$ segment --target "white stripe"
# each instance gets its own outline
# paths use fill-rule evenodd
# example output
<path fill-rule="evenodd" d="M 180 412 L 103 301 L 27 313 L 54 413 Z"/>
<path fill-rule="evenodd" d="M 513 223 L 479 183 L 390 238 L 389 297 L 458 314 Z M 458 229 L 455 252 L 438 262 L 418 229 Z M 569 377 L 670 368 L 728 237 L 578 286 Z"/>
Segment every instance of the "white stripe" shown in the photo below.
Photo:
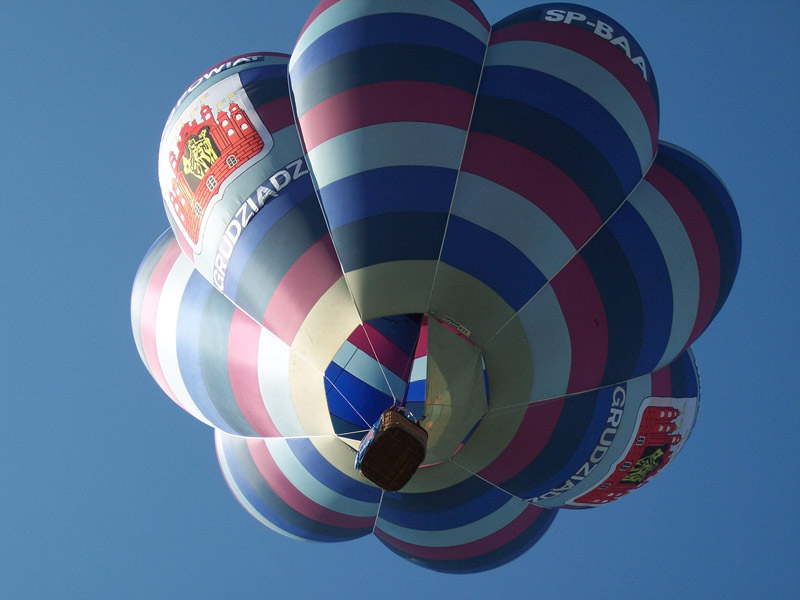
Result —
<path fill-rule="evenodd" d="M 224 451 L 221 437 L 226 434 L 218 430 L 215 430 L 215 440 L 218 458 L 223 475 L 233 494 L 239 502 L 251 516 L 270 529 L 289 538 L 301 541 L 309 541 L 304 538 L 292 534 L 285 530 L 280 528 L 271 521 L 266 518 L 249 502 L 241 489 L 236 483 L 234 478 L 228 466 L 230 460 Z"/>
<path fill-rule="evenodd" d="M 429 0 L 342 0 L 326 10 L 314 20 L 299 38 L 290 58 L 289 65 L 290 70 L 302 54 L 315 41 L 332 29 L 347 22 L 366 16 L 387 13 L 398 13 L 415 14 L 436 18 L 457 26 L 466 31 L 485 44 L 488 40 L 489 33 L 476 18 L 459 6 L 451 2 L 433 2 Z"/>
<path fill-rule="evenodd" d="M 291 449 L 287 440 L 276 438 L 263 440 L 273 459 L 283 474 L 295 488 L 308 498 L 326 509 L 355 517 L 374 517 L 378 509 L 378 502 L 367 502 L 347 497 L 333 490 L 317 480 L 297 458 Z M 337 452 L 345 457 L 352 464 L 354 457 L 353 453 L 344 445 L 333 439 L 336 444 L 330 444 L 325 447 L 326 453 Z M 352 486 L 363 485 L 354 480 Z M 329 458 L 320 456 L 319 460 L 323 461 Z"/>
<path fill-rule="evenodd" d="M 517 498 L 509 497 L 508 501 L 496 511 L 480 519 L 456 528 L 440 530 L 425 530 L 403 527 L 389 522 L 379 516 L 377 522 L 377 528 L 394 537 L 408 543 L 429 547 L 446 547 L 462 545 L 477 541 L 494 533 L 506 526 L 519 516 L 529 505 Z"/>
<path fill-rule="evenodd" d="M 549 284 L 542 288 L 520 312 L 518 318 L 528 339 L 532 356 L 534 373 L 530 401 L 564 396 L 568 387 L 571 365 L 571 341 L 567 324 L 555 293 Z"/>
<path fill-rule="evenodd" d="M 388 395 L 398 395 L 404 390 L 405 384 L 402 379 L 387 369 L 383 370 L 375 359 L 349 342 L 345 342 L 333 361 L 349 373 L 370 386 Z"/>
<path fill-rule="evenodd" d="M 524 197 L 498 184 L 479 176 L 461 171 L 452 213 L 476 224 L 503 238 L 525 254 L 544 275 L 549 280 L 562 268 L 575 253 L 576 249 L 564 233 L 541 209 Z"/>
<path fill-rule="evenodd" d="M 167 383 L 178 401 L 190 414 L 206 424 L 211 424 L 198 408 L 189 393 L 183 380 L 179 365 L 177 351 L 177 325 L 181 300 L 188 282 L 193 272 L 193 268 L 189 260 L 181 254 L 175 262 L 166 279 L 159 298 L 155 327 L 158 360 Z"/>
<path fill-rule="evenodd" d="M 461 151 L 466 135 L 463 129 L 438 124 L 410 122 L 393 122 L 369 126 L 350 131 L 323 142 L 308 153 L 308 160 L 313 169 L 317 184 L 320 189 L 331 183 L 360 172 L 389 166 L 424 166 L 441 167 L 457 170 L 460 164 Z"/>
<path fill-rule="evenodd" d="M 284 342 L 262 327 L 260 333 L 258 349 L 258 377 L 260 393 L 265 407 L 270 418 L 282 436 L 299 436 L 306 434 L 295 411 L 290 389 L 289 376 L 289 363 L 291 350 Z"/>
<path fill-rule="evenodd" d="M 515 41 L 489 46 L 485 66 L 516 66 L 535 70 L 558 78 L 576 87 L 601 104 L 608 113 L 618 122 L 633 144 L 639 159 L 642 173 L 646 172 L 653 159 L 653 141 L 645 118 L 636 102 L 621 82 L 604 68 L 587 57 L 562 47 L 543 42 L 523 41 Z"/>

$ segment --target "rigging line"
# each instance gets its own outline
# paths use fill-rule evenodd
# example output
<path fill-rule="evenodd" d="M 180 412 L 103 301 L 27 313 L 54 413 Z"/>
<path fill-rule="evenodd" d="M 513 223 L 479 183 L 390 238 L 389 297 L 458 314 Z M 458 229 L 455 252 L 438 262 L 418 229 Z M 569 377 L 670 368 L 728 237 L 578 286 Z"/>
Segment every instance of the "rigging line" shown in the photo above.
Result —
<path fill-rule="evenodd" d="M 645 177 L 656 160 L 657 151 L 649 166 L 643 172 L 639 181 L 625 198 L 597 229 L 565 262 L 523 305 L 504 323 L 498 329 L 486 342 L 483 346 L 488 346 L 494 338 L 530 304 L 539 294 L 544 289 L 551 284 L 552 280 L 556 278 L 560 272 L 570 264 L 580 253 L 607 225 L 622 207 L 626 205 L 639 187 L 645 181 Z"/>
<path fill-rule="evenodd" d="M 455 460 L 455 457 L 451 457 L 448 461 L 475 477 L 486 483 L 492 487 L 514 499 L 518 500 L 527 504 L 530 504 L 530 502 L 491 482 Z"/>
<path fill-rule="evenodd" d="M 683 351 L 669 363 L 655 368 L 648 373 L 587 389 L 549 398 L 539 399 L 526 402 L 507 405 L 488 410 L 497 413 L 516 408 L 541 404 L 562 400 L 570 400 L 580 395 L 595 392 L 604 389 L 621 385 L 629 382 L 649 375 L 656 371 L 669 365 L 681 355 Z M 700 391 L 698 387 L 698 396 Z"/>
<path fill-rule="evenodd" d="M 378 508 L 376 512 L 371 533 L 375 535 L 375 531 L 380 514 L 385 493 L 385 490 L 381 489 L 381 496 L 379 501 Z"/>
<path fill-rule="evenodd" d="M 356 355 L 359 350 L 355 345 L 353 352 L 346 362 L 337 376 L 336 379 L 332 380 L 328 377 L 324 377 L 325 380 L 330 383 L 332 387 L 336 390 L 359 418 L 370 428 L 371 425 L 355 406 L 345 395 L 342 390 L 337 387 L 336 382 Z M 326 391 L 326 398 L 327 396 L 327 389 Z"/>
<path fill-rule="evenodd" d="M 478 97 L 491 37 L 492 29 L 491 23 L 487 34 L 484 55 L 481 65 L 480 73 L 475 91 L 472 109 L 469 122 L 464 137 L 464 143 L 462 147 L 455 181 L 446 220 L 439 251 L 433 276 L 428 300 L 426 306 L 426 314 L 430 309 L 430 305 L 433 295 L 447 233 L 461 174 L 461 167 L 468 142 L 473 118 Z"/>
<path fill-rule="evenodd" d="M 295 120 L 295 127 L 298 133 L 300 140 L 303 154 L 322 216 L 336 256 L 336 259 L 339 264 L 344 282 L 349 294 L 360 323 L 374 354 L 375 350 L 367 332 L 362 314 L 361 308 L 356 300 L 343 264 L 339 254 L 329 221 L 321 199 L 319 186 L 309 159 L 299 125 L 299 116 L 297 112 L 294 96 L 291 87 L 291 77 L 287 69 L 287 84 L 290 102 Z M 392 393 L 393 397 L 395 396 L 383 367 L 377 359 L 376 354 L 376 361 L 380 368 L 383 376 L 388 388 Z M 366 422 L 360 414 L 359 416 Z"/>
<path fill-rule="evenodd" d="M 306 148 L 299 123 L 300 118 L 297 112 L 294 96 L 291 87 L 291 77 L 287 67 L 287 84 L 290 102 L 295 121 L 295 126 L 301 143 L 301 147 L 309 174 L 311 178 L 316 198 L 332 244 L 336 258 L 341 270 L 344 281 L 360 321 L 363 324 L 360 307 L 359 307 L 351 288 L 333 236 L 329 221 L 320 196 L 320 189 L 306 150 Z"/>

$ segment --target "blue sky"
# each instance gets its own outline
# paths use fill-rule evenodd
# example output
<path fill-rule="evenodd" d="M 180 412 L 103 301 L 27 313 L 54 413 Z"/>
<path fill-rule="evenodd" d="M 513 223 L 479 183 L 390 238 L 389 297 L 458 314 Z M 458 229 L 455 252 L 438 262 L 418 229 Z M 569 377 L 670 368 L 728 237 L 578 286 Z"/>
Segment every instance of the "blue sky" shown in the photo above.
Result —
<path fill-rule="evenodd" d="M 646 487 L 610 506 L 561 514 L 535 548 L 505 567 L 475 576 L 448 576 L 422 570 L 398 559 L 372 537 L 335 546 L 294 542 L 267 531 L 238 506 L 219 473 L 210 429 L 176 407 L 159 389 L 140 362 L 131 334 L 129 308 L 130 285 L 142 255 L 166 226 L 155 166 L 161 129 L 178 96 L 203 70 L 232 55 L 259 50 L 289 52 L 315 0 L 206 3 L 4 1 L 0 4 L 3 110 L 0 119 L 2 170 L 0 371 L 2 375 L 0 528 L 0 596 L 11 598 L 165 598 L 268 597 L 340 598 L 371 595 L 388 580 L 403 581 L 383 597 L 425 593 L 447 598 L 524 597 L 796 597 L 800 592 L 800 518 L 794 504 L 800 492 L 795 443 L 800 425 L 800 398 L 795 385 L 800 363 L 797 256 L 800 219 L 800 5 L 790 1 L 643 2 L 598 0 L 590 4 L 623 24 L 646 50 L 659 84 L 662 138 L 689 149 L 710 164 L 727 184 L 737 206 L 743 230 L 742 263 L 729 302 L 694 347 L 702 382 L 701 410 L 692 438 L 675 462 Z M 479 1 L 490 23 L 528 5 L 524 0 Z"/>

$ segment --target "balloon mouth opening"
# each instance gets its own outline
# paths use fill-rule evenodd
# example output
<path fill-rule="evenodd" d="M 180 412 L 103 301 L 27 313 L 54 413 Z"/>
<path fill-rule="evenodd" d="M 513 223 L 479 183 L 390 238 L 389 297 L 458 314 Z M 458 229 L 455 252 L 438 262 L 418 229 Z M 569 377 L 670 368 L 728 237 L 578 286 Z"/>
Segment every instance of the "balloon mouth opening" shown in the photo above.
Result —
<path fill-rule="evenodd" d="M 360 442 L 385 411 L 392 407 L 403 407 L 418 419 L 428 436 L 427 453 L 419 468 L 430 467 L 445 462 L 461 451 L 488 412 L 488 379 L 485 362 L 480 348 L 469 339 L 470 331 L 449 317 L 433 314 L 412 313 L 380 317 L 366 321 L 355 328 L 336 352 L 325 372 L 325 392 L 333 431 L 340 437 Z"/>

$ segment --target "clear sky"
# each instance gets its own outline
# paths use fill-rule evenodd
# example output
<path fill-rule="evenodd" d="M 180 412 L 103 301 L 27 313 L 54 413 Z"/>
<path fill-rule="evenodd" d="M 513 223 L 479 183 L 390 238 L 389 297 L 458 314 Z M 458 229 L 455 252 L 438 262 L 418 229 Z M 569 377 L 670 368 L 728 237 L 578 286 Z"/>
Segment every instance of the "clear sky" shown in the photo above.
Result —
<path fill-rule="evenodd" d="M 692 438 L 673 464 L 642 489 L 609 506 L 560 514 L 542 540 L 524 556 L 497 570 L 473 576 L 448 576 L 420 569 L 396 557 L 373 538 L 335 545 L 294 542 L 268 531 L 240 508 L 223 481 L 215 457 L 211 429 L 185 414 L 159 390 L 138 357 L 131 332 L 129 306 L 131 284 L 141 257 L 166 225 L 155 166 L 161 130 L 174 103 L 186 87 L 207 68 L 231 56 L 257 50 L 289 52 L 316 0 L 205 2 L 0 0 L 0 83 L 5 106 L 0 114 L 0 246 L 0 375 L 2 382 L 0 421 L 0 596 L 4 598 L 317 598 L 429 596 L 447 598 L 547 597 L 592 598 L 800 598 L 800 482 L 795 441 L 800 431 L 798 277 L 800 209 L 800 6 L 799 2 L 593 0 L 590 4 L 623 24 L 646 50 L 659 84 L 662 138 L 687 148 L 710 164 L 727 184 L 737 206 L 743 230 L 742 263 L 727 305 L 694 347 L 702 382 L 701 410 Z M 529 5 L 525 0 L 479 0 L 490 23 Z"/>

